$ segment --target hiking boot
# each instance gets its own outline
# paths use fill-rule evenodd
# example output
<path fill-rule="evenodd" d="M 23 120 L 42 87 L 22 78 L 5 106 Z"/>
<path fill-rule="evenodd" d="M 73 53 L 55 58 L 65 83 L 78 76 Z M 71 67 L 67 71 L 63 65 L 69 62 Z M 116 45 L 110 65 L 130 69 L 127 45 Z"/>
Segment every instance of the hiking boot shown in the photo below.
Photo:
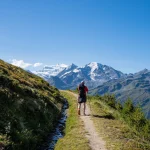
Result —
<path fill-rule="evenodd" d="M 80 115 L 80 109 L 78 109 L 78 115 Z"/>

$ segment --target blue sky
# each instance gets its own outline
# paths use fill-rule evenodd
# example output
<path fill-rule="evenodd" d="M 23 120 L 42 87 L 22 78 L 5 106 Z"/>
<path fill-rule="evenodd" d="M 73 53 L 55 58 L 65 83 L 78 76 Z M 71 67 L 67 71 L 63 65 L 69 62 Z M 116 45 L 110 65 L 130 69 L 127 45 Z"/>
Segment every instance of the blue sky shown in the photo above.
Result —
<path fill-rule="evenodd" d="M 133 73 L 141 70 L 145 68 L 149 69 L 150 59 L 150 1 L 146 0 L 31 0 L 23 0 L 25 1 L 17 0 L 0 1 L 0 55 L 3 60 L 11 62 L 13 59 L 29 64 L 41 63 L 47 65 L 60 63 L 69 64 L 74 63 L 81 66 L 94 61 L 111 66 L 116 69 L 126 73 L 132 72 Z"/>

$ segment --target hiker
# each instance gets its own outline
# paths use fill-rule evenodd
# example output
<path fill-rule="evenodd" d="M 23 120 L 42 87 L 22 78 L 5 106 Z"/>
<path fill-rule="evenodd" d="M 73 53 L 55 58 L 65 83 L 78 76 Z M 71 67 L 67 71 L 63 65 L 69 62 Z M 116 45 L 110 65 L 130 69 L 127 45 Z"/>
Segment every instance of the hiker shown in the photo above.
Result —
<path fill-rule="evenodd" d="M 88 89 L 86 85 L 85 87 L 85 82 L 83 81 L 79 84 L 78 89 L 79 94 L 78 99 L 78 115 L 80 115 L 80 110 L 82 102 L 84 107 L 83 112 L 85 116 L 86 114 L 85 115 L 86 103 L 86 98 L 87 100 L 86 96 L 88 92 Z"/>

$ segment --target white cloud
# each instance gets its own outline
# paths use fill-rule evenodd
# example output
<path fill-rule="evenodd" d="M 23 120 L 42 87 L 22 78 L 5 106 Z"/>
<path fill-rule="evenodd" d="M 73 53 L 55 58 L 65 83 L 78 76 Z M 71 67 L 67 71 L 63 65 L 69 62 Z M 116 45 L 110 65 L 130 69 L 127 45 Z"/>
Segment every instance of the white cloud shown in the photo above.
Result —
<path fill-rule="evenodd" d="M 40 63 L 36 63 L 32 65 L 34 66 L 32 67 L 38 67 L 44 64 Z"/>
<path fill-rule="evenodd" d="M 30 66 L 31 66 L 33 65 L 29 63 L 25 63 L 23 60 L 19 60 L 13 59 L 11 64 L 25 69 L 26 68 Z"/>

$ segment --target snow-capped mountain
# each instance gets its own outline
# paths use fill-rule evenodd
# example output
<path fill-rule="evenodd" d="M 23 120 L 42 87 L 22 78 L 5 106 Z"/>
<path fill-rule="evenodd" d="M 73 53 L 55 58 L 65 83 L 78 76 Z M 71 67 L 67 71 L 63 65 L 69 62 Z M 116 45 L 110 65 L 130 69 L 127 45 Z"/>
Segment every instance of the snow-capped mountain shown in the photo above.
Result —
<path fill-rule="evenodd" d="M 93 88 L 102 84 L 103 83 L 108 81 L 112 79 L 117 79 L 126 75 L 123 73 L 114 69 L 113 68 L 106 65 L 103 65 L 99 63 L 95 62 L 92 62 L 82 67 L 78 67 L 77 65 L 73 64 L 72 64 L 69 66 L 62 64 L 47 66 L 44 67 L 43 70 L 38 71 L 34 72 L 36 75 L 40 76 L 58 88 L 61 89 L 62 86 L 62 89 L 73 88 L 74 88 L 83 80 L 85 81 L 87 85 L 91 88 Z M 52 76 L 57 76 L 57 78 L 52 78 Z M 59 82 L 60 80 L 60 84 L 59 86 Z M 57 81 L 54 80 L 58 79 L 57 80 Z M 57 83 L 57 85 L 54 84 Z"/>
<path fill-rule="evenodd" d="M 33 71 L 33 73 L 45 79 L 46 80 L 47 80 L 52 76 L 57 76 L 57 74 L 58 74 L 63 70 L 68 67 L 68 65 L 62 64 L 57 64 L 57 65 L 43 66 L 45 67 L 41 70 L 37 71 Z"/>
<path fill-rule="evenodd" d="M 139 72 L 132 74 L 124 74 L 121 72 L 109 66 L 100 64 L 96 62 L 92 62 L 82 67 L 78 67 L 77 65 L 73 64 L 69 66 L 62 64 L 63 65 L 49 66 L 45 66 L 42 71 L 40 71 L 36 72 L 36 74 L 42 77 L 46 80 L 52 85 L 60 89 L 75 89 L 82 80 L 84 80 L 89 89 L 89 93 L 92 94 L 98 94 L 102 95 L 107 93 L 114 94 L 115 94 L 117 98 L 123 102 L 129 97 L 132 98 L 133 103 L 136 104 L 141 104 L 143 111 L 146 114 L 147 118 L 150 118 L 150 110 L 148 106 L 150 106 L 150 70 L 145 69 Z"/>
<path fill-rule="evenodd" d="M 92 62 L 82 67 L 77 67 L 77 66 L 73 64 L 65 69 L 57 75 L 65 84 L 72 85 L 72 86 L 75 85 L 75 86 L 81 82 L 83 80 L 85 80 L 88 86 L 93 87 L 94 87 L 112 79 L 117 79 L 125 75 L 121 72 L 116 70 L 111 67 L 104 65 L 101 64 L 96 62 Z"/>
<path fill-rule="evenodd" d="M 62 77 L 66 75 L 77 68 L 79 66 L 76 66 L 76 65 L 72 63 L 72 64 L 64 69 L 64 70 L 57 74 L 58 77 Z"/>

